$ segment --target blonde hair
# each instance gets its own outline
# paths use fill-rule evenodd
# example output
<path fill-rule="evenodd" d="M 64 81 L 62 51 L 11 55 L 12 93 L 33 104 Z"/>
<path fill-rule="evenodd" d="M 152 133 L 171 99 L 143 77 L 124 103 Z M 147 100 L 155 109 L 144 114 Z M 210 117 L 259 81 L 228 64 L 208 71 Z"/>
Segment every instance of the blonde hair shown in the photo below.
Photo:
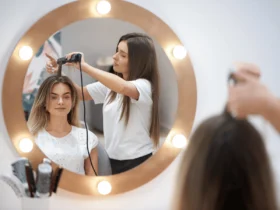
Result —
<path fill-rule="evenodd" d="M 78 116 L 78 105 L 79 101 L 77 91 L 74 86 L 72 82 L 69 78 L 65 76 L 61 76 L 59 77 L 55 75 L 56 76 L 51 76 L 46 79 L 41 85 L 35 98 L 31 111 L 27 124 L 28 127 L 30 131 L 33 135 L 37 135 L 38 132 L 42 129 L 46 127 L 49 120 L 50 116 L 49 112 L 46 110 L 46 106 L 50 96 L 51 91 L 54 85 L 61 83 L 66 85 L 71 89 L 72 108 L 70 112 L 67 117 L 68 123 L 75 126 L 80 127 L 80 124 Z"/>
<path fill-rule="evenodd" d="M 187 150 L 184 155 L 180 169 L 179 186 L 180 189 L 176 198 L 176 210 L 228 210 L 232 209 L 253 210 L 276 210 L 276 197 L 273 182 L 273 178 L 268 157 L 264 143 L 260 135 L 254 127 L 247 120 L 237 120 L 233 118 L 227 113 L 223 113 L 222 115 L 216 116 L 209 119 L 202 123 L 194 133 L 191 139 Z"/>

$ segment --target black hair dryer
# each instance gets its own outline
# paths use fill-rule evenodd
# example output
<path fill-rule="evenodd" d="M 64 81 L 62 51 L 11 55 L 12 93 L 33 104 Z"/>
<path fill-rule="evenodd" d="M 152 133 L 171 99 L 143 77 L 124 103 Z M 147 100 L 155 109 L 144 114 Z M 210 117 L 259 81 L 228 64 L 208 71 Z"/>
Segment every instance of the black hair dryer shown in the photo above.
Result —
<path fill-rule="evenodd" d="M 57 63 L 59 67 L 58 68 L 57 76 L 59 77 L 61 76 L 62 66 L 63 64 L 70 63 L 76 63 L 81 62 L 82 55 L 79 53 L 75 54 L 72 54 L 71 58 L 69 59 L 65 58 L 67 57 L 62 57 L 57 59 Z"/>
<path fill-rule="evenodd" d="M 71 58 L 69 59 L 65 58 L 67 57 L 62 57 L 58 59 L 57 58 L 57 63 L 58 65 L 62 65 L 66 63 L 74 63 L 81 62 L 82 55 L 79 53 L 75 54 L 72 54 Z"/>

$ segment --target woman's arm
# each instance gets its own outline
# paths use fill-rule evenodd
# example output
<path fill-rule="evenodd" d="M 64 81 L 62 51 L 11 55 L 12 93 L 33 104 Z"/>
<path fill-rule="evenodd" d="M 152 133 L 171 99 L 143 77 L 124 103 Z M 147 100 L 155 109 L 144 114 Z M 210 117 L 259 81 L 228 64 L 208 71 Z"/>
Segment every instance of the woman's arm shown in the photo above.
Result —
<path fill-rule="evenodd" d="M 73 54 L 77 54 L 78 53 L 82 55 L 81 60 L 81 65 L 82 71 L 86 73 L 97 80 L 105 86 L 111 90 L 120 94 L 122 94 L 130 97 L 133 99 L 138 100 L 139 96 L 139 93 L 135 85 L 130 82 L 123 79 L 118 76 L 104 71 L 93 67 L 88 64 L 85 62 L 83 53 L 78 52 L 74 52 L 67 55 L 66 56 L 67 59 L 70 59 Z M 79 69 L 79 63 L 67 63 L 64 65 L 73 66 L 78 69 Z"/>
<path fill-rule="evenodd" d="M 274 97 L 270 99 L 267 102 L 268 105 L 266 111 L 264 113 L 264 117 L 273 125 L 276 130 L 280 133 L 280 100 Z"/>
<path fill-rule="evenodd" d="M 93 67 L 86 63 L 82 63 L 82 70 L 89 75 L 94 78 L 107 87 L 111 90 L 116 92 L 130 97 L 136 100 L 138 100 L 139 96 L 139 93 L 135 85 L 130 82 L 123 79 L 118 76 L 101 70 Z"/>
<path fill-rule="evenodd" d="M 93 165 L 95 170 L 98 176 L 98 151 L 96 146 L 94 149 L 92 149 L 90 154 Z M 89 157 L 86 159 L 85 160 L 84 164 L 85 174 L 91 176 L 95 176 L 95 174 L 92 168 Z"/>
<path fill-rule="evenodd" d="M 274 126 L 276 130 L 280 133 L 280 99 L 276 98 L 268 89 L 265 85 L 260 82 L 259 77 L 260 75 L 258 67 L 252 64 L 242 64 L 242 63 L 238 66 L 237 70 L 233 75 L 238 81 L 236 85 L 229 87 L 228 110 L 236 115 L 237 118 L 244 118 L 250 115 L 255 114 L 263 116 L 267 120 Z"/>

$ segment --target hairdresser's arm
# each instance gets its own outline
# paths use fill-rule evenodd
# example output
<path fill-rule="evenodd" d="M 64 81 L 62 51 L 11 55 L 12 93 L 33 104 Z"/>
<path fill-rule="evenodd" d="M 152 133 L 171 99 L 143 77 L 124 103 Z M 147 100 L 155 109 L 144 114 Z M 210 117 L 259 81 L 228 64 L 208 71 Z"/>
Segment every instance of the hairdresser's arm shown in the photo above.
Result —
<path fill-rule="evenodd" d="M 267 103 L 268 105 L 266 111 L 264 113 L 264 117 L 274 126 L 276 130 L 280 133 L 280 100 L 274 97 L 270 99 L 269 100 Z"/>
<path fill-rule="evenodd" d="M 138 100 L 139 96 L 139 93 L 135 86 L 130 82 L 127 81 L 116 75 L 100 70 L 91 66 L 86 63 L 83 63 L 82 67 L 83 71 L 100 82 L 111 90 L 115 91 L 116 92 L 130 97 L 136 100 Z"/>
<path fill-rule="evenodd" d="M 93 148 L 95 149 L 92 149 L 90 154 L 94 168 L 97 174 L 98 174 L 98 152 L 97 148 Z M 84 166 L 85 170 L 85 174 L 91 176 L 95 176 L 95 174 L 92 168 L 89 157 L 86 160 L 85 158 Z"/>
<path fill-rule="evenodd" d="M 236 115 L 237 118 L 244 118 L 252 114 L 258 114 L 263 116 L 267 120 L 280 132 L 280 99 L 278 99 L 268 90 L 266 86 L 261 83 L 259 79 L 260 74 L 254 74 L 259 71 L 256 66 L 249 64 L 242 64 L 238 66 L 237 70 L 234 74 L 234 76 L 238 81 L 237 85 L 229 87 L 228 110 Z"/>
<path fill-rule="evenodd" d="M 254 90 L 245 86 L 249 85 L 247 84 L 245 85 L 238 85 L 234 87 L 230 87 L 229 92 L 229 96 L 228 107 L 229 111 L 235 114 L 237 118 L 241 119 L 247 117 L 248 115 L 255 114 L 261 115 L 274 126 L 276 130 L 280 133 L 280 100 L 267 91 L 267 90 L 263 85 L 263 90 L 258 89 Z"/>
<path fill-rule="evenodd" d="M 100 82 L 108 88 L 113 91 L 130 97 L 136 100 L 138 100 L 139 96 L 139 93 L 136 87 L 130 82 L 123 79 L 118 76 L 99 69 L 93 67 L 88 64 L 84 61 L 84 57 L 82 53 L 81 52 L 82 56 L 81 63 L 82 71 L 86 73 Z M 71 53 L 66 56 L 68 59 L 71 58 L 72 54 L 78 53 L 76 51 L 75 53 Z M 79 65 L 78 64 L 74 64 L 74 65 L 77 69 L 79 69 Z M 69 63 L 71 64 L 66 64 L 72 66 L 73 64 Z"/>

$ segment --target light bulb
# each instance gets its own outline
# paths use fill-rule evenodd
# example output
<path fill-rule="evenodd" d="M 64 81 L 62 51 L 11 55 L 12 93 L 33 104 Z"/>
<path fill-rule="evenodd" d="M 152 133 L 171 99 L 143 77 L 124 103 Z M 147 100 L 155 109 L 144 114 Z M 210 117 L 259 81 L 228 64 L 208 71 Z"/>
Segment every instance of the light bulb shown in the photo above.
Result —
<path fill-rule="evenodd" d="M 108 1 L 102 0 L 99 2 L 98 1 L 97 7 L 97 9 L 96 7 L 98 13 L 102 15 L 108 14 L 109 13 L 111 9 L 111 5 Z"/>
<path fill-rule="evenodd" d="M 174 57 L 177 59 L 182 59 L 186 57 L 187 53 L 186 48 L 185 50 L 184 46 L 179 45 L 174 47 L 172 52 Z"/>
<path fill-rule="evenodd" d="M 22 152 L 26 153 L 30 152 L 33 148 L 33 143 L 30 139 L 26 138 L 22 138 L 24 139 L 21 139 L 19 143 L 19 147 Z"/>
<path fill-rule="evenodd" d="M 24 46 L 20 48 L 19 53 L 19 57 L 23 60 L 28 60 L 32 57 L 33 53 L 33 51 L 31 47 L 27 46 Z"/>
<path fill-rule="evenodd" d="M 174 147 L 178 148 L 182 148 L 186 146 L 187 144 L 187 140 L 185 136 L 181 134 L 178 134 L 174 136 L 172 140 L 172 143 Z"/>
<path fill-rule="evenodd" d="M 106 195 L 110 193 L 112 189 L 112 188 L 111 184 L 107 181 L 102 181 L 98 183 L 98 192 L 103 195 Z"/>

